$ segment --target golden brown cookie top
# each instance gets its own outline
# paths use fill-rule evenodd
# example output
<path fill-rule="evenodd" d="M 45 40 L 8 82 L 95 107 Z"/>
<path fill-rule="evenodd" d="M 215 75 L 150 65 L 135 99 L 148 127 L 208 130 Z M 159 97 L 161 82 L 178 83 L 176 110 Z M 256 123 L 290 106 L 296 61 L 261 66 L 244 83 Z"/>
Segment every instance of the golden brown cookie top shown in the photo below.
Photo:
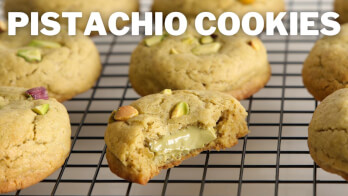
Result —
<path fill-rule="evenodd" d="M 76 36 L 69 36 L 67 27 L 63 25 L 60 33 L 56 36 L 43 36 L 45 35 L 33 36 L 30 35 L 30 26 L 18 29 L 16 36 L 10 36 L 6 33 L 0 33 L 0 85 L 5 86 L 13 86 L 31 88 L 39 86 L 43 86 L 47 88 L 50 96 L 60 101 L 72 98 L 74 96 L 87 90 L 92 86 L 99 75 L 101 68 L 99 53 L 91 39 L 83 35 L 79 30 Z"/>
<path fill-rule="evenodd" d="M 308 143 L 311 155 L 317 164 L 326 170 L 340 175 L 348 181 L 348 152 L 347 148 L 348 140 L 348 89 L 341 89 L 328 96 L 318 107 L 315 112 L 309 127 L 309 132 Z"/>
<path fill-rule="evenodd" d="M 61 166 L 60 164 L 64 161 L 70 149 L 70 139 L 71 131 L 69 118 L 65 107 L 54 99 L 42 100 L 44 99 L 34 100 L 25 93 L 27 89 L 11 87 L 0 87 L 0 167 L 0 193 L 12 191 L 27 187 L 40 181 L 52 173 L 56 169 Z"/>
<path fill-rule="evenodd" d="M 328 36 L 321 39 L 317 42 L 311 51 L 309 55 L 304 63 L 303 72 L 303 80 L 305 85 L 309 91 L 316 99 L 320 101 L 335 91 L 339 89 L 348 87 L 348 24 L 342 26 L 341 32 L 335 36 Z"/>
<path fill-rule="evenodd" d="M 141 95 L 146 95 L 159 92 L 164 89 L 168 88 L 178 90 L 212 90 L 226 92 L 231 94 L 239 99 L 247 98 L 264 86 L 267 82 L 270 76 L 270 68 L 267 56 L 267 52 L 262 42 L 256 37 L 249 36 L 241 32 L 233 36 L 226 36 L 218 32 L 210 36 L 202 36 L 197 33 L 194 23 L 190 23 L 185 34 L 178 36 L 172 36 L 168 35 L 161 37 L 156 36 L 144 39 L 138 46 L 132 54 L 129 73 L 130 80 L 134 89 Z M 211 25 L 205 23 L 205 27 Z"/>

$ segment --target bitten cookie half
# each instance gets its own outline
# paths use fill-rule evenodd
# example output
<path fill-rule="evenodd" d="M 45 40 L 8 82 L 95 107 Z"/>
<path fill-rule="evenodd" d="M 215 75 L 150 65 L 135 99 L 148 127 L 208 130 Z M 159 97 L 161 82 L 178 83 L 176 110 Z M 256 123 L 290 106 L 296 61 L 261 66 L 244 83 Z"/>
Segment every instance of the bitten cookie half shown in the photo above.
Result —
<path fill-rule="evenodd" d="M 115 12 L 123 12 L 130 16 L 132 12 L 136 12 L 139 11 L 139 0 L 48 0 L 6 0 L 4 4 L 5 13 L 12 12 L 24 12 L 28 14 L 32 12 L 37 12 L 41 15 L 47 12 L 55 12 L 59 14 L 63 12 L 82 12 L 83 16 L 82 18 L 77 18 L 77 28 L 84 31 L 87 25 L 91 12 L 99 12 L 105 26 L 108 27 L 109 17 Z M 130 21 L 117 20 L 117 28 L 120 29 L 129 23 Z M 60 17 L 57 19 L 59 23 L 67 25 L 69 19 Z"/>
<path fill-rule="evenodd" d="M 47 99 L 47 93 L 44 97 L 39 91 L 39 94 L 26 94 L 26 89 L 11 87 L 0 87 L 0 193 L 4 193 L 26 188 L 39 182 L 51 174 L 63 164 L 70 150 L 70 138 L 71 134 L 70 121 L 65 107 L 54 99 Z"/>
<path fill-rule="evenodd" d="M 314 114 L 311 122 L 309 128 L 308 142 L 310 153 L 315 162 L 323 169 L 329 172 L 335 173 L 341 176 L 348 181 L 348 147 L 347 149 L 348 141 L 348 89 L 341 89 L 330 95 L 319 105 Z"/>
<path fill-rule="evenodd" d="M 346 0 L 335 0 L 334 6 L 335 12 L 336 12 L 341 16 L 338 19 L 338 20 L 341 24 L 346 23 L 348 22 L 348 1 Z"/>
<path fill-rule="evenodd" d="M 252 37 L 243 33 L 239 33 L 233 36 L 226 36 L 218 32 L 210 36 L 202 36 L 197 33 L 195 29 L 194 23 L 191 22 L 186 33 L 180 36 L 169 36 L 171 35 L 149 37 L 144 39 L 138 46 L 132 54 L 129 72 L 130 81 L 135 91 L 143 96 L 159 92 L 164 89 L 185 90 L 211 90 L 225 92 L 232 95 L 239 100 L 247 98 L 258 91 L 266 85 L 271 75 L 271 69 L 268 61 L 266 49 L 261 41 L 256 37 Z M 211 24 L 205 24 L 207 27 Z"/>
<path fill-rule="evenodd" d="M 63 25 L 60 33 L 56 36 L 43 36 L 45 35 L 33 36 L 30 35 L 30 26 L 18 29 L 16 36 L 9 36 L 6 32 L 0 33 L 0 86 L 12 86 L 28 88 L 33 88 L 39 86 L 43 86 L 48 89 L 50 97 L 54 98 L 62 102 L 88 90 L 92 87 L 100 75 L 101 69 L 101 65 L 99 53 L 96 47 L 91 39 L 83 35 L 79 30 L 76 36 L 69 36 L 67 27 Z"/>
<path fill-rule="evenodd" d="M 318 41 L 317 42 L 304 63 L 303 72 L 302 70 L 303 80 L 304 84 L 310 93 L 314 96 L 316 100 L 322 101 L 326 97 L 337 90 L 348 87 L 348 24 L 342 26 L 341 32 L 338 35 L 330 37 L 325 37 Z"/>
<path fill-rule="evenodd" d="M 146 184 L 150 179 L 158 174 L 163 169 L 170 168 L 178 165 L 184 160 L 196 155 L 205 150 L 219 150 L 232 147 L 238 143 L 238 138 L 245 136 L 248 132 L 247 124 L 245 120 L 247 113 L 240 103 L 230 95 L 211 91 L 194 91 L 182 90 L 176 91 L 166 90 L 161 93 L 147 96 L 136 101 L 129 106 L 124 106 L 113 112 L 110 118 L 108 126 L 105 135 L 105 139 L 107 146 L 107 151 L 106 155 L 111 171 L 124 179 L 141 184 Z"/>

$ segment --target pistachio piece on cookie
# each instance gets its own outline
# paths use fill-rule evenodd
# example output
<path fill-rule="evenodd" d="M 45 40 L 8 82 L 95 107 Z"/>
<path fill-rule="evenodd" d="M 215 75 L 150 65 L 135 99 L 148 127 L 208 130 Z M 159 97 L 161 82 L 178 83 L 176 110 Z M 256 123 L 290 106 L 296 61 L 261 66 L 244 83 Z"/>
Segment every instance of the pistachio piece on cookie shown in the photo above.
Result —
<path fill-rule="evenodd" d="M 139 114 L 138 110 L 131 106 L 123 106 L 119 108 L 115 114 L 114 119 L 117 121 L 125 121 L 138 115 Z"/>
<path fill-rule="evenodd" d="M 44 115 L 48 112 L 49 108 L 49 104 L 43 104 L 38 106 L 37 106 L 32 109 L 34 112 L 40 115 Z"/>
<path fill-rule="evenodd" d="M 26 91 L 26 94 L 31 98 L 34 100 L 40 100 L 38 99 L 48 100 L 49 98 L 47 90 L 45 87 L 35 87 L 37 88 L 33 88 Z"/>
<path fill-rule="evenodd" d="M 153 46 L 160 43 L 164 38 L 164 35 L 154 35 L 156 36 L 149 37 L 145 39 L 145 45 L 149 47 Z"/>
<path fill-rule="evenodd" d="M 214 42 L 214 38 L 211 36 L 205 36 L 200 39 L 201 44 L 209 44 Z"/>
<path fill-rule="evenodd" d="M 203 55 L 205 55 L 214 54 L 218 52 L 222 46 L 221 43 L 217 42 L 212 43 L 203 45 L 196 46 L 196 47 L 192 49 L 192 53 L 198 56 Z"/>
<path fill-rule="evenodd" d="M 185 102 L 181 102 L 177 104 L 176 104 L 171 114 L 171 119 L 176 118 L 189 114 L 190 110 L 189 105 Z"/>
<path fill-rule="evenodd" d="M 56 42 L 49 41 L 37 40 L 32 40 L 29 44 L 29 46 L 33 47 L 46 48 L 53 49 L 62 47 L 60 46 L 62 45 Z"/>
<path fill-rule="evenodd" d="M 160 93 L 167 95 L 172 95 L 172 90 L 170 89 L 165 89 Z"/>
<path fill-rule="evenodd" d="M 17 55 L 18 56 L 24 58 L 27 62 L 31 63 L 36 62 L 40 62 L 42 59 L 42 54 L 40 49 L 32 48 L 28 48 L 26 49 L 22 49 L 18 50 Z"/>

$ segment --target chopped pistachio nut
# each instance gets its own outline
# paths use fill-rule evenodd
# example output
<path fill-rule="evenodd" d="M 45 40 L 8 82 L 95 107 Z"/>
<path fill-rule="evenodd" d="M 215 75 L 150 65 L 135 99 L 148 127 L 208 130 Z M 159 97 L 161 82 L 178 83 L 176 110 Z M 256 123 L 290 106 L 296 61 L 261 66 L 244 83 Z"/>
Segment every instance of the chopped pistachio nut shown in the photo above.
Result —
<path fill-rule="evenodd" d="M 115 114 L 114 119 L 117 121 L 125 121 L 138 115 L 139 114 L 138 110 L 131 106 L 123 106 L 119 108 Z"/>
<path fill-rule="evenodd" d="M 241 3 L 246 4 L 251 4 L 255 2 L 255 0 L 239 0 Z"/>
<path fill-rule="evenodd" d="M 192 53 L 196 55 L 204 55 L 213 54 L 217 53 L 220 49 L 222 45 L 218 42 L 214 42 L 214 43 L 202 45 L 196 47 L 192 49 Z"/>
<path fill-rule="evenodd" d="M 30 48 L 28 49 L 22 49 L 18 50 L 17 55 L 18 56 L 24 58 L 26 61 L 31 63 L 32 62 L 40 62 L 42 60 L 42 56 L 41 51 L 42 50 L 34 48 Z"/>
<path fill-rule="evenodd" d="M 7 31 L 7 24 L 5 22 L 1 21 L 0 22 L 0 33 Z"/>
<path fill-rule="evenodd" d="M 30 98 L 34 100 L 42 99 L 47 100 L 49 99 L 48 92 L 46 88 L 44 87 L 35 87 L 37 88 L 33 88 L 26 91 L 26 93 L 29 97 Z"/>
<path fill-rule="evenodd" d="M 214 42 L 214 40 L 212 36 L 205 36 L 200 39 L 201 44 L 209 44 Z"/>
<path fill-rule="evenodd" d="M 145 39 L 145 45 L 149 47 L 153 46 L 159 43 L 164 40 L 165 35 L 154 35 L 156 36 L 149 37 Z"/>
<path fill-rule="evenodd" d="M 29 46 L 33 47 L 46 48 L 52 49 L 56 48 L 60 48 L 61 46 L 62 45 L 56 42 L 48 41 L 36 40 L 32 40 L 29 44 Z"/>
<path fill-rule="evenodd" d="M 181 38 L 181 42 L 189 45 L 198 44 L 198 39 L 193 36 L 188 36 L 186 37 L 182 39 Z"/>
<path fill-rule="evenodd" d="M 160 93 L 167 95 L 172 95 L 172 90 L 170 89 L 165 89 Z"/>
<path fill-rule="evenodd" d="M 179 54 L 179 52 L 174 48 L 173 47 L 170 51 L 170 54 Z"/>
<path fill-rule="evenodd" d="M 182 116 L 185 115 L 189 114 L 190 110 L 189 105 L 185 102 L 181 102 L 177 104 L 174 108 L 171 114 L 171 118 L 177 118 Z"/>
<path fill-rule="evenodd" d="M 260 46 L 258 42 L 256 40 L 252 40 L 248 42 L 249 45 L 257 51 L 261 50 L 260 49 Z"/>
<path fill-rule="evenodd" d="M 49 104 L 42 104 L 44 105 L 40 105 L 33 108 L 32 111 L 40 115 L 44 115 L 48 112 L 49 108 Z"/>

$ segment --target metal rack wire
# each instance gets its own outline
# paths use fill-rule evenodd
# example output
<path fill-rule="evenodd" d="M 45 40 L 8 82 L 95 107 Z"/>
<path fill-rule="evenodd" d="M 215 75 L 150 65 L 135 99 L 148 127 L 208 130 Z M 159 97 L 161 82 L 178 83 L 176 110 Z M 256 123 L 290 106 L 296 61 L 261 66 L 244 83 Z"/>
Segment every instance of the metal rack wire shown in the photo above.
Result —
<path fill-rule="evenodd" d="M 128 35 L 121 37 L 108 36 L 93 38 L 101 54 L 103 65 L 103 73 L 93 88 L 87 92 L 65 103 L 69 111 L 73 130 L 72 145 L 72 150 L 67 160 L 61 169 L 40 183 L 27 189 L 6 195 L 162 195 L 202 195 L 206 196 L 231 195 L 245 196 L 260 195 L 290 196 L 313 195 L 346 195 L 348 188 L 345 181 L 334 175 L 325 172 L 315 165 L 310 157 L 307 146 L 307 127 L 317 103 L 307 92 L 302 83 L 301 74 L 302 63 L 317 38 L 309 36 L 304 37 L 298 36 L 285 37 L 260 35 L 268 50 L 269 57 L 273 71 L 271 80 L 265 88 L 249 99 L 241 102 L 250 114 L 247 119 L 251 132 L 248 137 L 242 138 L 236 147 L 222 151 L 205 152 L 198 156 L 188 160 L 178 167 L 166 170 L 156 177 L 146 186 L 129 183 L 115 176 L 109 171 L 105 158 L 105 145 L 103 139 L 104 132 L 106 128 L 106 120 L 113 109 L 136 100 L 140 97 L 133 91 L 128 79 L 128 66 L 131 53 L 142 37 L 136 37 Z M 324 12 L 332 10 L 332 0 L 287 0 L 288 11 L 317 11 Z M 142 11 L 148 10 L 151 4 L 151 0 L 142 0 Z M 286 20 L 287 27 L 290 21 Z"/>

